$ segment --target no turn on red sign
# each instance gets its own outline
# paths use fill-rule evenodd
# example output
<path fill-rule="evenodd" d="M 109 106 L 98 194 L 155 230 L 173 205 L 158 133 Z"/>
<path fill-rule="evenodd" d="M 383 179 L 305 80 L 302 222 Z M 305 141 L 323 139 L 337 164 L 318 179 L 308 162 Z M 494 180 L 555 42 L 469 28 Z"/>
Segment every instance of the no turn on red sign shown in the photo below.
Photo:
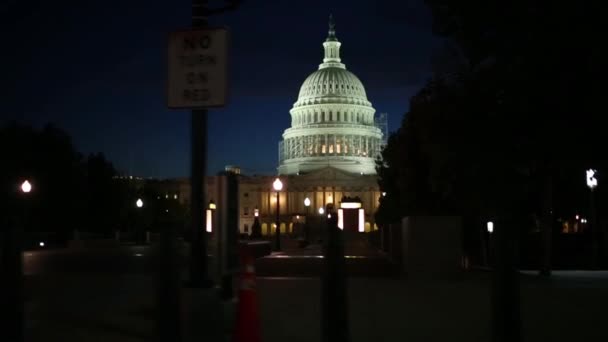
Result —
<path fill-rule="evenodd" d="M 175 109 L 192 109 L 225 106 L 227 98 L 227 81 L 228 30 L 224 28 L 208 28 L 195 30 L 174 32 L 169 35 L 168 54 L 168 107 Z"/>

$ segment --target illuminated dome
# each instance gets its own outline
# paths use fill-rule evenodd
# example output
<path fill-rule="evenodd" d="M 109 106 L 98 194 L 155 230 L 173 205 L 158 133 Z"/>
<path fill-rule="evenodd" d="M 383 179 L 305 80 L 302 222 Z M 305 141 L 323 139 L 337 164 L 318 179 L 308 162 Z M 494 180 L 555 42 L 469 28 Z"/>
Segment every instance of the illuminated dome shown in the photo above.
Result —
<path fill-rule="evenodd" d="M 329 34 L 323 45 L 325 53 L 323 61 L 318 70 L 309 75 L 301 86 L 298 98 L 290 112 L 292 120 L 291 128 L 286 129 L 279 147 L 279 174 L 294 174 L 311 171 L 330 166 L 352 173 L 375 174 L 375 158 L 379 155 L 382 139 L 382 132 L 375 124 L 374 118 L 375 110 L 368 100 L 363 84 L 354 74 L 347 70 L 340 57 L 340 44 L 335 34 L 335 26 L 330 16 Z"/>
<path fill-rule="evenodd" d="M 355 104 L 367 106 L 372 106 L 368 100 L 362 83 L 354 74 L 344 68 L 336 67 L 322 67 L 323 63 L 319 70 L 312 73 L 304 82 L 300 89 L 298 100 L 294 105 L 294 108 L 302 106 L 323 103 L 340 103 Z"/>

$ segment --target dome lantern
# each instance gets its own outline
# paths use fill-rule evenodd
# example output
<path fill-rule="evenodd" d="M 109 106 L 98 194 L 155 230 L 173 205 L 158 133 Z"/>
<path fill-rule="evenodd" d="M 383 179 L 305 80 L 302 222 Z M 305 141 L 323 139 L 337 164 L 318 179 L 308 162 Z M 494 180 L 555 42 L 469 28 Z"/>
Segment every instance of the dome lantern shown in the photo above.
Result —
<path fill-rule="evenodd" d="M 340 54 L 340 48 L 341 44 L 338 40 L 335 34 L 335 23 L 332 15 L 330 15 L 329 20 L 329 27 L 328 36 L 326 40 L 323 44 L 325 52 L 323 62 L 320 66 L 319 64 L 319 69 L 334 67 L 345 69 L 345 65 L 341 63 Z"/>

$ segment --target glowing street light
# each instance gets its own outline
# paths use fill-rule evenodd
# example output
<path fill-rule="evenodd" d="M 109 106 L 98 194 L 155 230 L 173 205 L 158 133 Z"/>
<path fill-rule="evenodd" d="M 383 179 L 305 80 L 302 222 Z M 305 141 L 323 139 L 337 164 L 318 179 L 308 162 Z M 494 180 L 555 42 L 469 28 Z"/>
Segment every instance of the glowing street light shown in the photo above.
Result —
<path fill-rule="evenodd" d="M 488 221 L 490 222 L 487 222 L 487 232 L 489 233 L 493 233 L 494 227 L 494 225 L 492 221 Z"/>
<path fill-rule="evenodd" d="M 596 186 L 597 188 L 598 182 L 596 176 L 596 170 L 592 169 L 588 169 L 590 170 L 586 170 L 586 179 L 587 185 L 592 191 Z"/>
<path fill-rule="evenodd" d="M 138 208 L 142 208 L 144 204 L 142 199 L 140 198 L 138 198 L 136 202 L 136 207 Z"/>
<path fill-rule="evenodd" d="M 323 215 L 325 211 L 323 207 L 320 207 L 318 210 L 319 214 L 322 215 Z"/>
<path fill-rule="evenodd" d="M 304 204 L 307 209 L 311 204 L 311 200 L 307 197 L 306 199 L 305 197 Z"/>
<path fill-rule="evenodd" d="M 27 180 L 25 180 L 21 185 L 21 190 L 23 193 L 27 193 L 31 192 L 32 188 L 32 187 L 31 183 Z"/>
<path fill-rule="evenodd" d="M 278 252 L 279 251 L 281 250 L 280 241 L 280 192 L 283 188 L 283 184 L 279 178 L 276 178 L 272 185 L 274 190 L 276 191 L 277 200 L 276 202 L 277 206 L 276 211 L 276 231 L 275 238 L 276 236 L 275 248 Z"/>
<path fill-rule="evenodd" d="M 311 201 L 307 196 L 304 200 L 304 205 L 306 209 L 306 219 L 304 229 L 304 238 L 306 242 L 307 244 L 309 240 L 309 220 L 308 222 L 309 214 L 309 209 L 311 205 Z"/>

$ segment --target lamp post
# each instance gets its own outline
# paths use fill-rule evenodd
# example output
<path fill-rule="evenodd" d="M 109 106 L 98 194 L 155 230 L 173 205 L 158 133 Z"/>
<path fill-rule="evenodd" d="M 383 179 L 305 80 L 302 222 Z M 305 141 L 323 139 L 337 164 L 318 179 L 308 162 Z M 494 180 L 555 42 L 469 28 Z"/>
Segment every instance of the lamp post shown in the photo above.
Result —
<path fill-rule="evenodd" d="M 275 247 L 276 251 L 281 251 L 280 242 L 280 198 L 279 194 L 283 187 L 283 184 L 279 178 L 276 178 L 274 182 L 273 183 L 273 187 L 276 192 L 276 227 L 276 237 Z"/>
<path fill-rule="evenodd" d="M 594 190 L 598 185 L 598 181 L 596 177 L 597 171 L 594 169 L 587 169 L 586 172 L 586 182 L 589 189 L 590 201 L 589 203 L 590 207 L 590 218 L 592 238 L 592 247 L 593 257 L 592 266 L 597 267 L 599 266 L 599 228 L 597 222 L 597 218 L 595 205 L 595 201 Z"/>
<path fill-rule="evenodd" d="M 306 209 L 306 218 L 304 230 L 304 234 L 306 243 L 310 242 L 309 241 L 309 208 L 311 204 L 311 202 L 309 198 L 307 196 L 304 201 L 304 205 Z"/>
<path fill-rule="evenodd" d="M 22 244 L 22 233 L 26 226 L 27 212 L 27 202 L 29 195 L 33 188 L 31 183 L 27 179 L 19 185 L 19 195 L 22 208 L 22 213 L 21 222 L 13 222 L 10 227 L 4 231 L 4 237 L 2 240 L 2 257 L 0 257 L 2 264 L 0 268 L 2 278 L 4 283 L 2 296 L 5 296 L 6 302 L 0 309 L 3 310 L 3 317 L 5 317 L 6 328 L 1 334 L 8 341 L 15 341 L 20 342 L 24 340 L 24 313 L 23 290 L 23 267 Z"/>
<path fill-rule="evenodd" d="M 140 198 L 138 198 L 135 203 L 137 209 L 136 220 L 136 233 L 135 231 L 136 239 L 136 243 L 142 242 L 141 237 L 141 220 L 142 222 L 141 215 L 141 210 L 139 209 L 143 208 L 144 204 L 143 200 Z"/>

